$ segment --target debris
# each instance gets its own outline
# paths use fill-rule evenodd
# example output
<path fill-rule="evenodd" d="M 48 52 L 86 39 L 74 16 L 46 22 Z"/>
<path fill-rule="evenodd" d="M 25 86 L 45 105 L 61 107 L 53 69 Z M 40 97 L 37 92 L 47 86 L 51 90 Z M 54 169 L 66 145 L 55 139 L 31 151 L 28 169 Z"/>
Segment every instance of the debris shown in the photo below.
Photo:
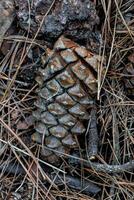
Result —
<path fill-rule="evenodd" d="M 34 121 L 32 116 L 29 116 L 24 119 L 26 120 L 19 120 L 16 126 L 18 130 L 26 130 L 34 124 Z"/>
<path fill-rule="evenodd" d="M 130 54 L 128 57 L 128 61 L 129 61 L 125 66 L 123 71 L 124 75 L 122 78 L 122 81 L 123 79 L 126 95 L 128 95 L 132 100 L 134 97 L 134 53 Z"/>
<path fill-rule="evenodd" d="M 110 174 L 121 173 L 126 172 L 130 172 L 134 170 L 134 160 L 131 161 L 123 164 L 116 165 L 102 164 L 89 161 L 83 160 L 81 160 L 77 159 L 76 163 L 82 164 L 80 163 L 83 162 L 83 164 L 85 167 L 89 167 L 94 169 L 97 172 L 101 172 Z"/>

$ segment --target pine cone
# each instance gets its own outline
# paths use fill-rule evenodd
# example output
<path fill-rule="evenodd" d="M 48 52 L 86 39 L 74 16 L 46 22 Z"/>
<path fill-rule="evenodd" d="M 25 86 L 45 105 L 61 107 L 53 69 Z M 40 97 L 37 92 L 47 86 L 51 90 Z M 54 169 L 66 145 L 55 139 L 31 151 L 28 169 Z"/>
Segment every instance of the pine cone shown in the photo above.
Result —
<path fill-rule="evenodd" d="M 77 44 L 69 39 L 65 38 L 62 35 L 55 44 L 53 50 L 47 50 L 45 58 L 45 63 L 39 69 L 39 73 L 36 79 L 39 84 L 38 93 L 38 98 L 35 103 L 36 109 L 33 114 L 36 120 L 36 124 L 35 126 L 36 132 L 33 136 L 33 140 L 39 143 L 43 143 L 42 154 L 48 162 L 57 162 L 57 158 L 64 154 L 68 154 L 72 148 L 77 148 L 78 146 L 77 136 L 85 134 L 87 127 L 87 123 L 90 117 L 90 109 L 96 96 L 97 90 L 97 73 L 98 63 L 100 62 L 100 58 L 98 55 L 94 55 L 90 52 L 84 47 Z M 49 148 L 55 150 L 55 153 L 49 149 Z"/>
<path fill-rule="evenodd" d="M 125 89 L 126 94 L 129 96 L 134 97 L 134 53 L 132 53 L 128 58 L 128 63 L 125 67 L 123 72 L 125 75 L 125 77 L 123 78 Z"/>

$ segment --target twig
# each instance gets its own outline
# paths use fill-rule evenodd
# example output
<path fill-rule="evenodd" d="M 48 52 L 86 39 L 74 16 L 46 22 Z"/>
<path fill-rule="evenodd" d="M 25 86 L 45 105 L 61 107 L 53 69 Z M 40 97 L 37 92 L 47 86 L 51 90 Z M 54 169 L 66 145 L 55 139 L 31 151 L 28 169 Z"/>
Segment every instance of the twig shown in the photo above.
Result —
<path fill-rule="evenodd" d="M 110 165 L 106 163 L 107 164 L 102 164 L 90 161 L 90 160 L 81 159 L 78 157 L 72 156 L 65 153 L 60 152 L 61 154 L 67 156 L 65 157 L 71 158 L 75 160 L 75 165 L 80 165 L 80 167 L 83 161 L 83 166 L 85 167 L 92 168 L 96 171 L 98 172 L 102 172 L 110 174 L 118 173 L 127 172 L 134 170 L 134 160 L 132 160 L 126 163 L 117 165 Z M 57 153 L 59 152 L 55 150 L 50 148 L 45 148 L 50 150 L 52 150 L 50 151 L 57 152 Z"/>
<path fill-rule="evenodd" d="M 89 129 L 87 135 L 87 153 L 90 160 L 94 159 L 96 156 L 98 152 L 98 139 L 99 141 L 98 137 L 97 122 L 97 117 L 96 115 L 97 111 L 95 106 L 94 105 L 91 111 L 91 117 Z"/>
<path fill-rule="evenodd" d="M 83 165 L 86 167 L 91 167 L 98 172 L 102 172 L 112 174 L 126 172 L 132 171 L 134 168 L 134 160 L 131 161 L 123 164 L 118 165 L 114 165 L 104 164 L 94 163 L 90 161 L 83 160 Z M 77 163 L 80 164 L 81 164 L 82 161 L 78 160 L 77 159 Z"/>

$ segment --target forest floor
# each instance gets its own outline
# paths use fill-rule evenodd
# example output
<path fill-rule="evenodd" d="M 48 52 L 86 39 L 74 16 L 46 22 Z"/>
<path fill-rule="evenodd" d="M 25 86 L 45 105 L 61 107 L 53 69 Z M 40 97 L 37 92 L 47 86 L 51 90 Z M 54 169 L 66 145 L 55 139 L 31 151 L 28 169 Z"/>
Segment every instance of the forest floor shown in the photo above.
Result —
<path fill-rule="evenodd" d="M 55 199 L 60 200 L 64 199 L 95 200 L 129 200 L 134 199 L 134 0 L 63 0 L 0 0 L 0 200 L 14 200 Z M 47 49 L 53 49 L 54 42 L 62 35 L 83 46 L 94 55 L 100 56 L 100 64 L 97 71 L 97 91 L 95 96 L 96 108 L 95 106 L 96 113 L 94 117 L 96 131 L 98 139 L 93 134 L 90 143 L 90 151 L 95 142 L 95 156 L 88 160 L 80 151 L 80 156 L 74 153 L 67 155 L 59 165 L 49 162 L 41 157 L 40 153 L 42 146 L 34 141 L 33 136 L 35 133 L 35 120 L 32 113 L 35 108 L 34 102 L 37 98 L 38 83 L 35 81 L 39 68 L 42 63 L 42 55 L 45 55 Z"/>

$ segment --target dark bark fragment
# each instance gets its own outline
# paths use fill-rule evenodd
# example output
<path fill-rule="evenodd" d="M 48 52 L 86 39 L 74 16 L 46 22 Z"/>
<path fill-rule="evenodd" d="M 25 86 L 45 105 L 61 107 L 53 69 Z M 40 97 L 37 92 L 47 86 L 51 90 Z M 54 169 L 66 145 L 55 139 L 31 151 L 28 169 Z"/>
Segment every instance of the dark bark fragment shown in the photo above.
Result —
<path fill-rule="evenodd" d="M 64 1 L 56 0 L 55 1 L 49 0 L 33 0 L 31 4 L 32 5 L 28 5 L 28 1 L 24 0 L 25 1 L 20 0 L 16 1 L 16 5 L 18 5 L 19 9 L 18 8 L 17 15 L 19 20 L 20 26 L 24 29 L 28 31 L 30 27 L 31 34 L 32 33 L 36 33 L 38 29 L 40 29 L 39 34 L 43 35 L 44 39 L 52 43 L 55 40 L 62 34 L 63 34 L 71 38 L 76 41 L 79 41 L 86 44 L 90 44 L 90 48 L 93 44 L 93 48 L 98 48 L 96 47 L 100 45 L 101 41 L 100 33 L 96 31 L 97 32 L 94 31 L 96 26 L 99 22 L 99 19 L 96 12 L 94 3 L 88 0 L 74 0 L 76 1 L 70 0 L 62 0 Z M 49 8 L 51 10 L 48 12 Z"/>
<path fill-rule="evenodd" d="M 90 181 L 84 180 L 82 181 L 84 182 L 81 182 L 81 178 L 75 177 L 69 175 L 65 175 L 65 177 L 62 176 L 64 175 L 59 175 L 61 176 L 57 176 L 55 179 L 55 176 L 52 176 L 53 180 L 54 178 L 54 183 L 57 185 L 64 185 L 64 184 L 71 188 L 71 189 L 75 190 L 80 191 L 85 194 L 98 194 L 96 193 L 100 192 L 101 189 L 96 185 Z"/>
<path fill-rule="evenodd" d="M 54 184 L 58 186 L 64 186 L 65 184 L 70 188 L 73 190 L 81 192 L 88 195 L 92 194 L 94 195 L 101 191 L 100 187 L 99 187 L 95 184 L 90 181 L 84 180 L 81 183 L 81 178 L 76 177 L 68 175 L 65 175 L 65 178 L 64 176 L 60 174 L 59 176 L 55 175 L 56 174 L 48 174 L 48 178 L 49 176 L 51 180 L 54 179 Z M 9 162 L 11 163 L 5 163 L 1 165 L 0 166 L 0 171 L 4 172 L 2 173 L 4 174 L 21 175 L 25 175 L 26 172 L 25 171 L 21 165 L 19 163 L 17 164 L 13 162 Z M 32 167 L 35 172 L 30 171 L 32 172 L 29 173 L 36 179 L 36 171 L 36 167 Z M 35 173 L 35 178 L 34 175 L 34 174 Z M 56 176 L 56 178 L 54 177 Z"/>

